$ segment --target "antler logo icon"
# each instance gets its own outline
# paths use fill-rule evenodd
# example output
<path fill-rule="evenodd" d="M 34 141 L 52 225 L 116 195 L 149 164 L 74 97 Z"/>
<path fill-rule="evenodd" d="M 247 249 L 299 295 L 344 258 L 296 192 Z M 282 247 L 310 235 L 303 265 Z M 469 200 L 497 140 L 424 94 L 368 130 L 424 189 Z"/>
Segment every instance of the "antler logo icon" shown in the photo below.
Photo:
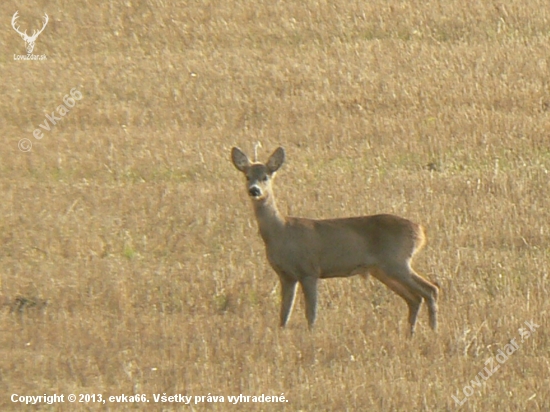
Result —
<path fill-rule="evenodd" d="M 43 26 L 39 31 L 34 30 L 32 36 L 28 36 L 26 32 L 22 32 L 19 30 L 19 26 L 16 26 L 16 21 L 18 17 L 18 12 L 17 10 L 13 16 L 11 23 L 14 30 L 22 37 L 26 44 L 26 49 L 28 54 L 32 54 L 35 44 L 37 38 L 42 32 L 46 26 L 49 20 L 49 16 L 45 13 Z"/>

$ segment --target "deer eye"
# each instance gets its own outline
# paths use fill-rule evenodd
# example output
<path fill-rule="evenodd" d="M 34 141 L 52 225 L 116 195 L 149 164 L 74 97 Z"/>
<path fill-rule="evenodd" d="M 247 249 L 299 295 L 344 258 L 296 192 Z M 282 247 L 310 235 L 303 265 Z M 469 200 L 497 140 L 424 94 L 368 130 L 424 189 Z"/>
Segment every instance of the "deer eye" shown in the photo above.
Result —
<path fill-rule="evenodd" d="M 264 182 L 268 180 L 268 176 L 266 175 L 262 177 L 261 181 L 262 181 Z"/>
<path fill-rule="evenodd" d="M 247 174 L 246 179 L 248 181 L 250 181 L 250 178 Z"/>

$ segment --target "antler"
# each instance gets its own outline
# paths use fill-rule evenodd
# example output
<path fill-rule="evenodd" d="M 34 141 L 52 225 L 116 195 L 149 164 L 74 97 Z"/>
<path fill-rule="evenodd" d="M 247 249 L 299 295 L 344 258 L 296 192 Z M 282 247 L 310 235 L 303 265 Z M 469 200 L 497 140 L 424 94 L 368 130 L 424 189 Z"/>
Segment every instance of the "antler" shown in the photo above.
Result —
<path fill-rule="evenodd" d="M 26 41 L 31 41 L 36 40 L 36 39 L 40 33 L 44 30 L 49 20 L 49 16 L 45 13 L 43 26 L 39 31 L 35 30 L 34 30 L 32 36 L 28 36 L 26 31 L 26 29 L 24 33 L 19 30 L 19 26 L 16 27 L 16 21 L 19 16 L 18 15 L 18 11 L 16 11 L 12 18 L 12 26 L 16 32 L 22 36 Z"/>
<path fill-rule="evenodd" d="M 26 33 L 26 30 L 23 34 L 19 29 L 19 26 L 16 27 L 15 24 L 18 17 L 18 11 L 16 11 L 12 18 L 11 24 L 15 31 L 23 37 L 23 38 L 28 37 Z"/>
<path fill-rule="evenodd" d="M 39 31 L 33 30 L 33 34 L 31 37 L 31 38 L 36 39 L 39 34 L 44 30 L 49 20 L 49 18 L 47 14 L 45 14 L 44 18 L 44 22 L 43 26 Z"/>

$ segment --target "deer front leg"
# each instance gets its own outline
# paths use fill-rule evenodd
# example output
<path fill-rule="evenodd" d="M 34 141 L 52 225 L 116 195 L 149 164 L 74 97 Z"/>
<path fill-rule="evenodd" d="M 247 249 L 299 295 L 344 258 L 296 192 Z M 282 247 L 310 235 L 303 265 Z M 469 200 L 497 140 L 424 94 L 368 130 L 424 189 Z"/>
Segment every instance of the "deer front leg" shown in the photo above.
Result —
<path fill-rule="evenodd" d="M 293 280 L 289 280 L 281 276 L 280 279 L 282 290 L 282 298 L 280 314 L 280 326 L 284 328 L 287 323 L 291 312 L 295 297 L 296 286 L 297 282 Z"/>
<path fill-rule="evenodd" d="M 314 325 L 316 319 L 317 303 L 317 285 L 318 279 L 312 276 L 304 278 L 300 281 L 305 300 L 306 316 L 308 323 L 309 328 L 312 329 Z"/>

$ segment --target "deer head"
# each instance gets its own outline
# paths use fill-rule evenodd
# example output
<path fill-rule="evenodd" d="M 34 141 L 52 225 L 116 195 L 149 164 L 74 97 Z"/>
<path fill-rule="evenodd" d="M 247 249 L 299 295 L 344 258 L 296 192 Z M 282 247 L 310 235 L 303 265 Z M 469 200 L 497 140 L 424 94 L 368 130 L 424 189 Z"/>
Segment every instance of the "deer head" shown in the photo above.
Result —
<path fill-rule="evenodd" d="M 18 17 L 18 11 L 12 16 L 12 26 L 17 33 L 22 37 L 26 44 L 26 49 L 28 54 L 32 54 L 35 44 L 35 42 L 39 34 L 43 31 L 46 26 L 48 22 L 49 18 L 47 14 L 45 14 L 44 19 L 43 27 L 38 31 L 34 30 L 32 36 L 28 36 L 26 32 L 21 32 L 18 26 L 16 26 L 16 21 Z"/>

